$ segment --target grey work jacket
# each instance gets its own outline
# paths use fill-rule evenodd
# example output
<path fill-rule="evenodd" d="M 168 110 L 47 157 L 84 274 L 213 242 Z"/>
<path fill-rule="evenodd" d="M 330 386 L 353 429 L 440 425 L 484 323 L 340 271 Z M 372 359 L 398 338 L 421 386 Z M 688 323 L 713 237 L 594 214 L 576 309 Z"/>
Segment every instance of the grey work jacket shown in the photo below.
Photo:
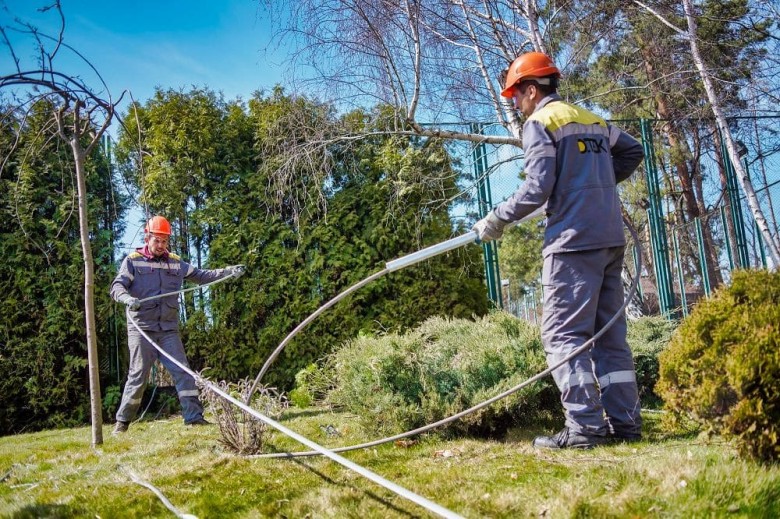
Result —
<path fill-rule="evenodd" d="M 110 291 L 111 297 L 117 301 L 123 294 L 129 294 L 138 299 L 181 290 L 184 279 L 201 285 L 230 275 L 230 271 L 226 269 L 205 270 L 196 268 L 183 260 L 177 255 L 170 253 L 167 258 L 147 258 L 136 250 L 125 257 L 119 271 L 112 283 Z M 144 331 L 179 331 L 179 309 L 178 294 L 140 303 L 139 310 L 129 312 Z M 128 320 L 128 329 L 132 326 Z"/>
<path fill-rule="evenodd" d="M 534 112 L 523 125 L 523 138 L 525 181 L 513 195 L 494 210 L 497 217 L 508 222 L 519 220 L 545 204 L 547 218 L 543 249 L 544 256 L 554 253 L 597 249 L 625 245 L 620 204 L 616 188 L 617 183 L 629 177 L 644 157 L 642 144 L 623 131 L 605 122 L 602 118 L 583 108 L 564 102 L 558 94 L 551 94 L 540 101 Z"/>

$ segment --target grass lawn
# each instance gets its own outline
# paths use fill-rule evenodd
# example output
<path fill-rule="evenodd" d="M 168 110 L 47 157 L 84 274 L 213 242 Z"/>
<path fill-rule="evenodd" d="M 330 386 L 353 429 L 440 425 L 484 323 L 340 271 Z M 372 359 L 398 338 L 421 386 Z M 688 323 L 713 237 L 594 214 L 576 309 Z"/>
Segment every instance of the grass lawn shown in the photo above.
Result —
<path fill-rule="evenodd" d="M 344 454 L 356 463 L 465 517 L 725 517 L 780 518 L 780 466 L 765 466 L 738 458 L 732 445 L 722 440 L 664 436 L 658 429 L 658 414 L 645 414 L 645 442 L 610 446 L 587 451 L 539 452 L 529 446 L 534 435 L 545 431 L 515 428 L 500 440 L 465 438 L 450 440 L 427 436 L 408 446 L 390 444 Z M 0 438 L 0 517 L 174 517 L 152 491 L 131 481 L 128 470 L 154 485 L 182 512 L 201 517 L 332 517 L 345 518 L 430 517 L 427 511 L 331 461 L 318 457 L 294 459 L 244 459 L 231 454 L 220 445 L 218 426 L 187 428 L 177 418 L 133 424 L 128 433 L 116 439 L 107 424 L 104 430 L 105 443 L 97 449 L 90 448 L 90 428 L 58 430 Z M 355 416 L 316 409 L 290 411 L 282 423 L 323 446 L 334 447 L 366 441 Z M 301 449 L 293 441 L 271 433 L 265 451 Z"/>

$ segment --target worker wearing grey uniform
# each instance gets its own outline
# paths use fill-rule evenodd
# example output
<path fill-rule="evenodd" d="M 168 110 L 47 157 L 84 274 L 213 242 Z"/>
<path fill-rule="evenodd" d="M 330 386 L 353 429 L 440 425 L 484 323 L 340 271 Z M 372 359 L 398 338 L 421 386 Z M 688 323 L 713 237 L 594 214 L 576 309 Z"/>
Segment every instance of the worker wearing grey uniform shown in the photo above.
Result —
<path fill-rule="evenodd" d="M 113 299 L 128 306 L 130 315 L 147 335 L 166 352 L 183 365 L 189 368 L 179 331 L 179 304 L 178 295 L 184 280 L 204 284 L 229 276 L 238 277 L 244 273 L 244 267 L 240 265 L 214 270 L 199 269 L 182 260 L 179 256 L 167 251 L 172 227 L 163 216 L 156 216 L 149 220 L 145 229 L 145 246 L 127 255 L 112 283 L 110 292 Z M 188 425 L 205 425 L 209 423 L 203 418 L 203 408 L 198 396 L 198 390 L 194 379 L 166 357 L 158 352 L 132 323 L 128 317 L 129 371 L 120 406 L 117 412 L 114 434 L 125 432 L 139 408 L 149 373 L 154 361 L 158 359 L 173 377 L 181 407 L 184 421 Z M 147 301 L 142 300 L 165 293 L 174 293 L 168 296 Z"/>
<path fill-rule="evenodd" d="M 519 56 L 505 73 L 502 96 L 513 98 L 515 107 L 526 116 L 522 137 L 526 179 L 518 190 L 473 227 L 481 241 L 499 239 L 506 225 L 527 216 L 540 207 L 544 207 L 546 222 L 543 245 L 543 297 L 542 339 L 549 366 L 556 364 L 591 338 L 622 308 L 624 297 L 621 275 L 625 245 L 620 203 L 615 185 L 630 176 L 643 159 L 643 148 L 637 140 L 589 111 L 564 101 L 556 92 L 560 71 L 544 53 L 530 52 Z M 586 351 L 554 370 L 553 377 L 560 391 L 565 417 L 565 427 L 556 435 L 536 437 L 533 444 L 536 448 L 589 448 L 616 440 L 635 440 L 641 438 L 641 417 L 634 363 L 626 338 L 626 314 L 621 312 L 614 324 Z"/>

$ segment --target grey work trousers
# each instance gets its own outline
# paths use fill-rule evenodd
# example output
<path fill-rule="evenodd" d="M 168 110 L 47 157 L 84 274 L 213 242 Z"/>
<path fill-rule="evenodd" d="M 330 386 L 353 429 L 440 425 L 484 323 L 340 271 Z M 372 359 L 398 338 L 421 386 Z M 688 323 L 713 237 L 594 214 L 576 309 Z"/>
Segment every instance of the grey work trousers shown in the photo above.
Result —
<path fill-rule="evenodd" d="M 624 299 L 621 275 L 624 246 L 603 249 L 549 254 L 544 260 L 542 279 L 544 294 L 542 339 L 549 366 L 553 365 L 589 340 L 619 311 Z M 626 339 L 626 315 L 622 311 L 620 317 L 590 348 L 554 371 L 553 376 L 560 391 L 565 414 L 566 426 L 578 433 L 600 436 L 612 433 L 623 436 L 639 435 L 641 431 L 641 419 L 635 368 L 631 352 Z"/>
<path fill-rule="evenodd" d="M 174 380 L 185 424 L 203 418 L 203 408 L 199 399 L 195 380 L 151 345 L 132 324 L 128 324 L 128 344 L 130 356 L 128 377 L 124 389 L 121 404 L 117 414 L 117 421 L 129 422 L 134 418 L 139 408 L 150 370 L 155 360 L 159 359 L 162 364 L 171 374 Z M 189 367 L 180 336 L 178 331 L 153 332 L 145 331 L 149 337 L 165 351 L 183 365 Z"/>

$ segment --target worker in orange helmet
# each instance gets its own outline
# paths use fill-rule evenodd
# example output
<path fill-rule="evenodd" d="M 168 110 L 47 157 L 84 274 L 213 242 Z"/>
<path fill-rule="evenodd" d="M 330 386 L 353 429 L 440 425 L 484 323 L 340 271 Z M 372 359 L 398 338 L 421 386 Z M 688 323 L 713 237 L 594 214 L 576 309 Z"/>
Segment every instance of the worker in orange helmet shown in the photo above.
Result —
<path fill-rule="evenodd" d="M 196 268 L 169 251 L 169 243 L 172 232 L 170 223 L 162 216 L 154 216 L 146 223 L 144 237 L 145 245 L 126 256 L 111 286 L 110 292 L 113 299 L 128 306 L 130 314 L 144 332 L 162 348 L 180 363 L 189 367 L 179 332 L 178 293 L 185 279 L 198 284 L 209 283 L 229 276 L 238 277 L 244 273 L 244 265 L 237 265 L 221 269 L 207 270 Z M 161 355 L 128 319 L 128 344 L 130 355 L 129 370 L 113 434 L 125 433 L 138 410 L 151 367 L 158 358 L 173 377 L 186 425 L 209 425 L 203 416 L 203 408 L 198 396 L 198 390 L 194 379 L 166 357 Z M 144 299 L 165 293 L 175 293 L 171 296 L 144 301 Z"/>
<path fill-rule="evenodd" d="M 525 181 L 509 199 L 499 205 L 473 227 L 481 241 L 499 240 L 506 225 L 523 218 L 542 206 L 547 217 L 543 246 L 543 305 L 542 338 L 549 365 L 553 365 L 583 345 L 621 309 L 624 299 L 621 275 L 625 245 L 620 202 L 615 185 L 630 176 L 643 159 L 643 148 L 637 140 L 590 111 L 564 101 L 556 91 L 562 74 L 549 56 L 539 51 L 520 55 L 501 76 L 501 96 L 513 99 L 514 107 L 526 117 L 522 134 Z M 635 369 L 626 337 L 626 314 L 620 313 L 619 318 L 591 348 L 554 370 L 553 376 L 560 391 L 565 417 L 565 426 L 557 435 L 536 437 L 532 446 L 543 449 L 589 448 L 616 440 L 635 440 L 641 438 L 641 419 Z"/>

